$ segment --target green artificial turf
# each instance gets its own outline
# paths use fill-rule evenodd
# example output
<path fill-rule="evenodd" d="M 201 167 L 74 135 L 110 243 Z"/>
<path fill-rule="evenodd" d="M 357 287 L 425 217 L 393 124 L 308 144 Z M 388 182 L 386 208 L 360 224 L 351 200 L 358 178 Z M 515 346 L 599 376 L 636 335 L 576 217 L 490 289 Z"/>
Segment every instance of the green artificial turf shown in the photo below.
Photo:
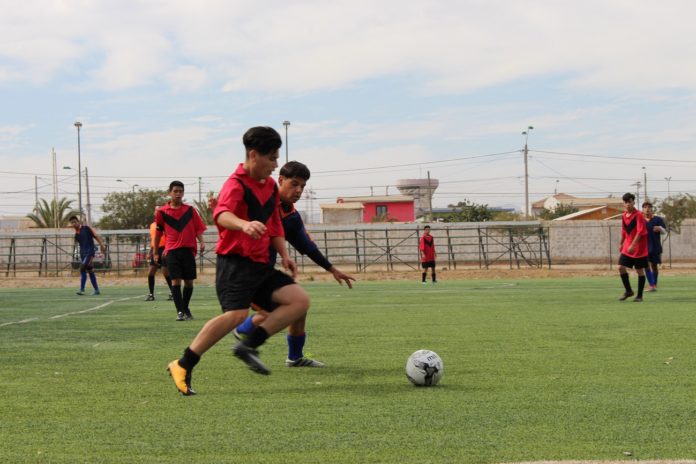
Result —
<path fill-rule="evenodd" d="M 156 302 L 145 302 L 143 287 L 104 288 L 102 296 L 77 296 L 68 289 L 0 289 L 0 453 L 4 462 L 99 463 L 292 463 L 487 463 L 561 459 L 601 460 L 671 459 L 696 457 L 696 361 L 693 355 L 696 330 L 695 288 L 692 277 L 663 277 L 660 292 L 647 294 L 643 303 L 616 301 L 622 290 L 618 277 L 532 280 L 462 280 L 423 285 L 416 281 L 357 282 L 353 291 L 330 282 L 305 284 L 312 297 L 306 351 L 327 364 L 326 369 L 286 369 L 285 334 L 278 334 L 262 347 L 261 356 L 273 374 L 258 376 L 230 354 L 233 338 L 226 338 L 206 354 L 194 371 L 193 384 L 198 396 L 180 397 L 165 371 L 167 363 L 179 356 L 206 320 L 220 313 L 213 287 L 197 286 L 191 304 L 196 320 L 176 323 L 173 305 L 160 293 Z M 435 350 L 444 360 L 445 373 L 438 387 L 427 388 L 411 386 L 404 373 L 406 358 L 417 349 Z"/>

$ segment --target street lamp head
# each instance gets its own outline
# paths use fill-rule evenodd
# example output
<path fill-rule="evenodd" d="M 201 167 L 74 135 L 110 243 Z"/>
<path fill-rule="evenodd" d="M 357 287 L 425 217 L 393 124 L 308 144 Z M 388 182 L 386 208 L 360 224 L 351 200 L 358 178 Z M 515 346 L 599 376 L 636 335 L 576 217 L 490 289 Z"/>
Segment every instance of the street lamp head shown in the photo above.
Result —
<path fill-rule="evenodd" d="M 78 128 L 78 130 L 82 127 L 82 123 L 78 121 L 74 123 L 74 126 Z"/>
<path fill-rule="evenodd" d="M 285 127 L 286 125 L 286 130 L 287 128 L 287 126 L 291 125 L 291 122 L 287 120 L 286 120 L 282 123 Z"/>
<path fill-rule="evenodd" d="M 533 130 L 534 128 L 534 127 L 530 125 L 529 127 L 528 125 L 528 130 Z"/>

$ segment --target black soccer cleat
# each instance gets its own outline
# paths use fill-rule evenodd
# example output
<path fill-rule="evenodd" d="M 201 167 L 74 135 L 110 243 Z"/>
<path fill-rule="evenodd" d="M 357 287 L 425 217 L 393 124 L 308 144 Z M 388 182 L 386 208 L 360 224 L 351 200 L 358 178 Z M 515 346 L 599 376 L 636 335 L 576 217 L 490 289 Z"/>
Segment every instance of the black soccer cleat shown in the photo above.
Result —
<path fill-rule="evenodd" d="M 629 298 L 633 296 L 634 294 L 634 292 L 630 291 L 629 292 L 625 292 L 619 299 L 619 301 L 624 301 Z"/>
<path fill-rule="evenodd" d="M 145 301 L 154 301 L 155 299 L 154 295 L 152 294 L 148 294 Z"/>
<path fill-rule="evenodd" d="M 269 375 L 270 371 L 262 362 L 258 356 L 258 350 L 250 347 L 242 343 L 239 343 L 232 348 L 234 356 L 242 360 L 253 371 L 262 375 Z"/>
<path fill-rule="evenodd" d="M 187 320 L 186 316 L 184 312 L 179 312 L 178 311 L 176 320 L 177 322 L 181 321 L 185 321 Z"/>

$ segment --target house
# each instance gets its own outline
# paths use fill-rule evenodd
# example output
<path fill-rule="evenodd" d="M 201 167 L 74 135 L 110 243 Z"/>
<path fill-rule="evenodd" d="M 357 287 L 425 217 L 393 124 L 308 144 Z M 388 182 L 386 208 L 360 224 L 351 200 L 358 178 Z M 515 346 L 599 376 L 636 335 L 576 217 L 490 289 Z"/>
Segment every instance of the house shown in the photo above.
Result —
<path fill-rule="evenodd" d="M 621 198 L 609 197 L 611 198 L 581 198 L 562 193 L 554 195 L 532 203 L 532 210 L 531 212 L 533 216 L 539 216 L 544 209 L 553 210 L 561 204 L 572 206 L 580 211 L 583 211 L 600 207 L 607 207 L 615 209 L 619 211 L 623 211 L 623 202 Z"/>
<path fill-rule="evenodd" d="M 336 204 L 324 204 L 320 205 L 322 212 L 322 222 L 332 224 L 345 224 L 348 219 L 357 217 L 356 211 L 360 210 L 360 215 L 354 223 L 387 222 L 413 222 L 415 218 L 414 197 L 406 195 L 386 195 L 380 196 L 338 197 Z"/>
<path fill-rule="evenodd" d="M 582 210 L 554 219 L 554 221 L 566 221 L 589 220 L 605 220 L 614 218 L 622 213 L 623 209 L 612 205 L 606 205 L 602 206 L 599 206 Z"/>

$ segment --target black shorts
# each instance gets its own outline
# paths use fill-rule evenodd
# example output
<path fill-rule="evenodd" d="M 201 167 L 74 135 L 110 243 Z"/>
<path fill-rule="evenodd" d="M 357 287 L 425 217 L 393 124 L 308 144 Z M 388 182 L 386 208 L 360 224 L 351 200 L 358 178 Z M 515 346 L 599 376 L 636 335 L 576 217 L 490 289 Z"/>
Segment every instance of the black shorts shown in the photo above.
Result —
<path fill-rule="evenodd" d="M 296 283 L 291 277 L 268 264 L 255 262 L 247 258 L 237 255 L 217 255 L 216 274 L 216 289 L 219 302 L 223 311 L 237 310 L 249 308 L 252 304 L 265 310 L 271 312 L 280 305 L 272 301 L 272 293 L 285 286 Z"/>
<path fill-rule="evenodd" d="M 154 260 L 154 252 L 150 257 L 150 258 L 149 262 L 150 266 L 157 266 L 157 268 L 166 267 L 167 267 L 167 265 L 166 256 L 163 255 L 164 251 L 164 247 L 160 247 L 158 250 L 159 257 L 159 261 L 156 263 Z"/>
<path fill-rule="evenodd" d="M 432 268 L 434 271 L 435 267 L 435 261 L 424 261 L 426 262 L 422 262 L 422 267 L 423 269 Z"/>
<path fill-rule="evenodd" d="M 648 258 L 649 263 L 656 264 L 661 264 L 661 254 L 663 253 L 649 253 Z"/>
<path fill-rule="evenodd" d="M 619 260 L 618 264 L 625 267 L 639 269 L 643 269 L 648 267 L 648 258 L 647 256 L 636 258 L 630 257 L 624 254 L 621 254 Z"/>
<path fill-rule="evenodd" d="M 196 269 L 196 264 L 194 252 L 191 248 L 179 248 L 168 251 L 166 258 L 169 275 L 172 280 L 193 280 L 197 278 Z"/>

